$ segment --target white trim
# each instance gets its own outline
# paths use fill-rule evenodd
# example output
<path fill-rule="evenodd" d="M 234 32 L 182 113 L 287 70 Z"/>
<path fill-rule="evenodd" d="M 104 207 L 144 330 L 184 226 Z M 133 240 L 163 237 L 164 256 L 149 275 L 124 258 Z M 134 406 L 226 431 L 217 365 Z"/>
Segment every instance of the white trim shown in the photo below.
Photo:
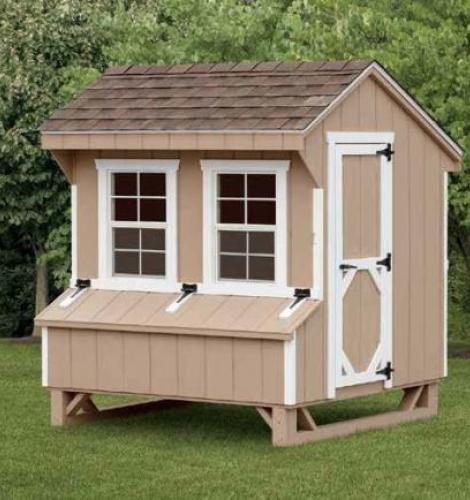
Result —
<path fill-rule="evenodd" d="M 319 300 L 323 300 L 323 264 L 324 258 L 323 254 L 324 250 L 324 190 L 316 188 L 313 191 L 313 255 L 313 276 L 312 280 L 313 288 L 313 298 Z"/>
<path fill-rule="evenodd" d="M 118 159 L 114 160 L 104 159 L 95 159 L 98 175 L 98 279 L 92 280 L 92 286 L 107 289 L 128 290 L 165 291 L 175 291 L 179 290 L 177 279 L 177 175 L 179 164 L 179 159 L 158 159 L 154 160 Z M 111 196 L 110 176 L 111 172 L 160 172 L 166 174 L 166 208 L 167 215 L 165 235 L 166 277 L 134 277 L 112 276 L 112 228 L 109 222 L 111 210 Z"/>
<path fill-rule="evenodd" d="M 42 327 L 41 338 L 42 365 L 42 386 L 47 388 L 49 379 L 48 374 L 48 327 Z"/>
<path fill-rule="evenodd" d="M 292 296 L 292 289 L 287 286 L 287 178 L 287 174 L 290 164 L 289 160 L 201 160 L 201 168 L 203 172 L 203 282 L 199 291 L 203 293 L 223 293 L 239 295 Z M 246 174 L 267 173 L 276 174 L 276 215 L 275 238 L 275 283 L 263 283 L 236 281 L 218 281 L 216 273 L 217 255 L 216 212 L 215 208 L 216 196 L 216 174 L 226 172 Z"/>
<path fill-rule="evenodd" d="M 294 332 L 292 338 L 292 339 L 284 341 L 284 404 L 289 405 L 295 405 L 297 401 L 296 394 L 296 332 Z"/>
<path fill-rule="evenodd" d="M 377 358 L 379 363 L 392 360 L 392 272 L 380 271 L 376 270 L 376 261 L 392 251 L 392 161 L 388 162 L 384 156 L 380 157 L 381 181 L 380 185 L 381 195 L 381 255 L 373 258 L 361 259 L 342 259 L 343 235 L 343 207 L 342 190 L 343 184 L 342 159 L 343 155 L 375 155 L 379 147 L 385 147 L 386 143 L 393 143 L 394 133 L 375 133 L 331 132 L 327 134 L 328 145 L 328 218 L 328 254 L 329 258 L 328 271 L 328 364 L 327 398 L 335 398 L 336 388 L 377 380 L 384 380 L 385 387 L 391 387 L 392 381 L 386 381 L 382 375 L 375 375 Z M 381 304 L 381 339 L 379 348 L 365 373 L 349 373 L 345 361 L 346 356 L 343 350 L 342 325 L 343 297 L 357 270 L 354 269 L 344 274 L 339 269 L 341 262 L 356 265 L 359 270 L 368 270 L 380 294 Z"/>
<path fill-rule="evenodd" d="M 444 305 L 443 316 L 443 337 L 444 335 L 443 344 L 444 366 L 443 374 L 444 378 L 448 376 L 448 272 L 449 268 L 448 245 L 448 173 L 444 171 L 443 180 L 443 277 L 444 281 L 443 296 Z"/>
<path fill-rule="evenodd" d="M 195 295 L 195 293 L 191 293 L 187 295 L 187 296 L 180 300 L 180 296 L 177 297 L 172 303 L 168 305 L 165 311 L 169 313 L 174 313 L 180 309 L 189 299 Z"/>
<path fill-rule="evenodd" d="M 78 276 L 78 263 L 77 259 L 78 255 L 77 251 L 78 231 L 77 219 L 78 217 L 78 194 L 77 189 L 78 189 L 76 184 L 71 184 L 70 188 L 71 190 L 71 281 L 74 285 Z"/>

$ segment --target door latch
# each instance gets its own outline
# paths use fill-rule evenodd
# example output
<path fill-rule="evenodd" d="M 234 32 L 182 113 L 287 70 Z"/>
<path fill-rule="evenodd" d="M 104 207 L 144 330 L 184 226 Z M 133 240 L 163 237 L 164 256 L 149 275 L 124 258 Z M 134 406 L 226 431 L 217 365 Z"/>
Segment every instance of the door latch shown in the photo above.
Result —
<path fill-rule="evenodd" d="M 347 264 L 344 263 L 339 265 L 339 269 L 342 270 L 357 269 L 357 265 Z"/>
<path fill-rule="evenodd" d="M 385 258 L 378 261 L 375 263 L 379 266 L 383 266 L 386 267 L 387 271 L 390 272 L 392 267 L 391 255 L 390 251 Z"/>
<path fill-rule="evenodd" d="M 385 367 L 381 369 L 376 371 L 376 374 L 379 375 L 384 375 L 386 378 L 386 380 L 390 380 L 391 378 L 391 374 L 395 371 L 393 367 L 392 366 L 391 362 L 387 362 Z"/>
<path fill-rule="evenodd" d="M 376 154 L 379 155 L 385 156 L 388 162 L 390 162 L 394 153 L 393 149 L 392 151 L 391 143 L 388 143 L 386 148 L 376 151 Z"/>

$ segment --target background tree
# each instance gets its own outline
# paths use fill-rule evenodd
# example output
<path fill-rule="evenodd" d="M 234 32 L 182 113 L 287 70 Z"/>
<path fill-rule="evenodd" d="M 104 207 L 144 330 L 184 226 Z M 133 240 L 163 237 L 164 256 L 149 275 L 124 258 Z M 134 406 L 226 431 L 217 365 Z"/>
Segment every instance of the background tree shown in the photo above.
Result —
<path fill-rule="evenodd" d="M 0 335 L 26 332 L 32 314 L 31 267 L 35 262 L 40 277 L 47 263 L 50 267 L 49 280 L 56 289 L 65 283 L 68 273 L 68 189 L 55 165 L 38 147 L 37 127 L 48 114 L 98 75 L 107 65 L 135 63 L 166 63 L 288 59 L 341 59 L 371 57 L 379 60 L 465 148 L 470 149 L 470 2 L 466 0 L 416 0 L 412 2 L 397 0 L 201 0 L 80 1 L 55 0 L 35 2 L 27 0 L 0 0 L 2 38 L 0 42 L 0 217 L 0 280 L 4 275 L 6 286 L 0 288 Z M 467 155 L 462 173 L 452 177 L 450 195 L 451 280 L 450 284 L 452 335 L 470 336 L 470 174 Z M 20 303 L 8 299 L 14 291 L 23 298 Z M 38 309 L 45 296 L 44 289 L 36 299 Z"/>

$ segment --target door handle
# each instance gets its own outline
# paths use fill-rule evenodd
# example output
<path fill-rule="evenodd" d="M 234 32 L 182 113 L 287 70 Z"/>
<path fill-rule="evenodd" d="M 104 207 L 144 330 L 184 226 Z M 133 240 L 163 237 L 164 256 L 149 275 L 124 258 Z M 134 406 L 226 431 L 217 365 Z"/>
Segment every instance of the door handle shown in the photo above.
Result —
<path fill-rule="evenodd" d="M 341 270 L 357 269 L 357 267 L 356 265 L 348 264 L 344 264 L 344 263 L 340 265 L 339 268 Z"/>

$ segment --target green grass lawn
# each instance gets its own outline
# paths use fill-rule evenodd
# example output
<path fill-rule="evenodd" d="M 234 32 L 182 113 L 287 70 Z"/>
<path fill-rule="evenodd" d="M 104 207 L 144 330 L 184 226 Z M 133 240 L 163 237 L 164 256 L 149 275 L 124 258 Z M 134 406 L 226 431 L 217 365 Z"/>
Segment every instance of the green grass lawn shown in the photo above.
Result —
<path fill-rule="evenodd" d="M 270 432 L 253 409 L 233 406 L 198 405 L 139 416 L 84 424 L 66 429 L 51 428 L 49 424 L 48 394 L 40 387 L 40 349 L 38 345 L 11 344 L 3 342 L 0 347 L 0 499 L 77 498 L 201 498 L 275 498 L 282 497 L 303 498 L 317 496 L 327 498 L 470 498 L 470 360 L 453 359 L 450 363 L 450 377 L 441 386 L 439 416 L 435 419 L 294 448 L 273 448 L 270 443 Z M 343 402 L 320 408 L 315 412 L 321 422 L 329 421 L 345 414 L 359 414 L 389 409 L 397 399 L 393 395 L 360 401 Z"/>

